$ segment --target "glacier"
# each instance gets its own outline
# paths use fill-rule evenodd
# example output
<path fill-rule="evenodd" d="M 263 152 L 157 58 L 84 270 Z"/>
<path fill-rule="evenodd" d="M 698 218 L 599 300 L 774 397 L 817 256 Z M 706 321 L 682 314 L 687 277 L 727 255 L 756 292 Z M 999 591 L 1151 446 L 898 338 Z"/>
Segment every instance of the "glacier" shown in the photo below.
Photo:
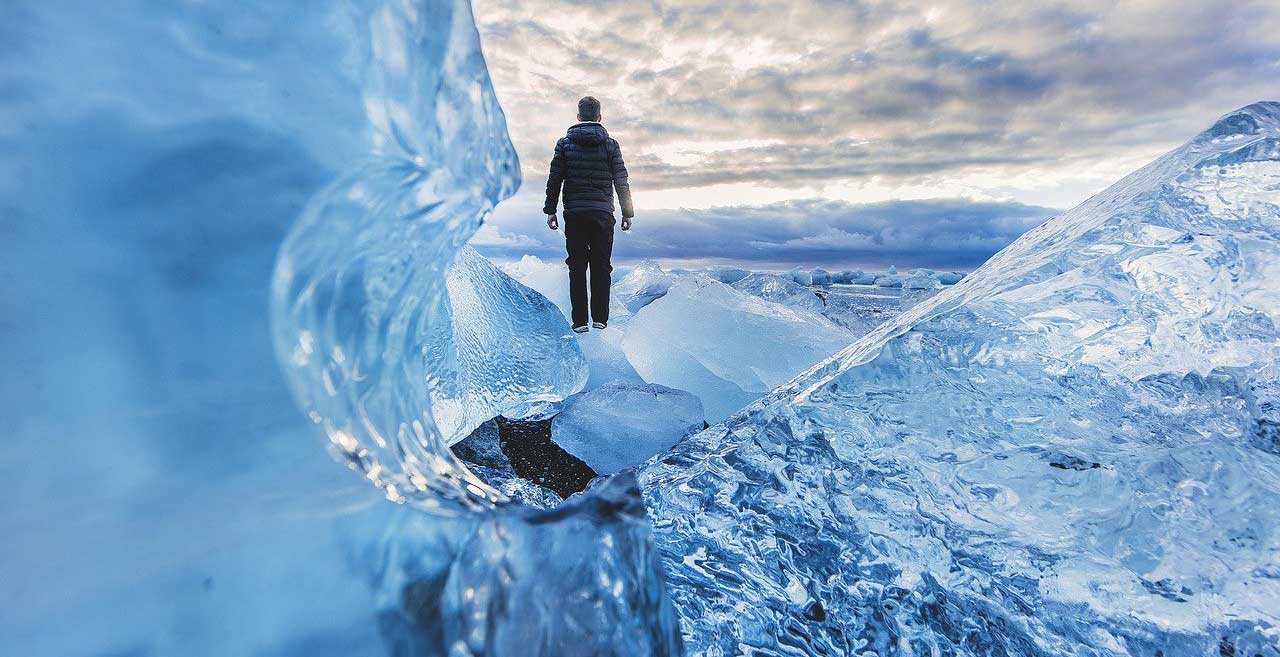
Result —
<path fill-rule="evenodd" d="M 1197 137 L 1066 213 L 1028 232 L 958 284 L 913 307 L 722 424 L 688 439 L 638 473 L 690 654 L 1259 655 L 1280 655 L 1280 459 L 1274 422 L 1280 349 L 1280 104 L 1266 101 L 1229 114 Z"/>

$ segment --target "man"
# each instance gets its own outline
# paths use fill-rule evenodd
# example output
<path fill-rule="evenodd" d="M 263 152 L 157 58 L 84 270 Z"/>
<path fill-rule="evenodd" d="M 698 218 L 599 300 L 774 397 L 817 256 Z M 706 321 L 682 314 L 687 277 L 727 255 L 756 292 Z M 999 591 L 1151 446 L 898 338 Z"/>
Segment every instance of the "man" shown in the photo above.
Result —
<path fill-rule="evenodd" d="M 613 198 L 616 189 L 622 214 L 621 230 L 629 231 L 634 213 L 626 170 L 618 142 L 610 137 L 603 126 L 600 101 L 587 95 L 578 102 L 577 123 L 569 128 L 566 136 L 557 142 L 551 163 L 544 207 L 548 228 L 558 230 L 557 207 L 563 186 L 565 231 L 572 311 L 573 330 L 581 334 L 588 330 L 588 299 L 587 270 L 590 269 L 590 318 L 595 329 L 606 329 L 608 318 L 613 228 L 615 224 Z"/>

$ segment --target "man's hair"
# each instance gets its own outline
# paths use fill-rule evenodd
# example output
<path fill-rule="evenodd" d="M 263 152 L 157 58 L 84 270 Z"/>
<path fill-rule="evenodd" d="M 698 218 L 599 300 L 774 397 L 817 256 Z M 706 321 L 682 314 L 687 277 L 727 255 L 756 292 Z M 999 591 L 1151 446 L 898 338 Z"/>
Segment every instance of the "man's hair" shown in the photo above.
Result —
<path fill-rule="evenodd" d="M 581 121 L 599 121 L 601 117 L 601 104 L 597 99 L 591 96 L 585 96 L 578 101 L 578 116 Z"/>

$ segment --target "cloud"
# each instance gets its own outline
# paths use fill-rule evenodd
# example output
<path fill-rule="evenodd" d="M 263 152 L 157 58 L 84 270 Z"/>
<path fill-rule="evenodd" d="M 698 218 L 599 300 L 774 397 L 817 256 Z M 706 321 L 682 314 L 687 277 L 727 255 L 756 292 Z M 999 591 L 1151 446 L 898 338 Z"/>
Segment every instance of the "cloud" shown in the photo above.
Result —
<path fill-rule="evenodd" d="M 479 228 L 469 241 L 470 245 L 479 249 L 505 250 L 538 249 L 544 246 L 540 241 L 528 235 L 517 233 L 510 233 L 502 231 L 498 226 L 487 222 Z"/>
<path fill-rule="evenodd" d="M 639 215 L 636 232 L 616 240 L 619 257 L 738 260 L 755 263 L 875 263 L 969 268 L 1060 207 L 1070 207 L 1210 125 L 1220 115 L 1280 91 L 1280 5 L 1271 0 L 1206 3 L 1197 0 L 961 1 L 850 2 L 763 0 L 743 4 L 701 0 L 577 4 L 542 0 L 475 0 L 475 11 L 489 69 L 522 163 L 525 188 L 495 211 L 494 222 L 508 233 L 491 235 L 490 253 L 561 253 L 562 237 L 541 227 L 540 192 L 554 143 L 572 121 L 577 99 L 588 92 L 603 100 L 604 123 L 623 145 Z"/>
<path fill-rule="evenodd" d="M 802 264 L 847 267 L 927 266 L 937 268 L 972 269 L 1023 233 L 1056 213 L 1054 209 L 1011 202 L 979 202 L 963 199 L 936 199 L 857 204 L 840 201 L 812 199 L 764 205 L 656 211 L 640 217 L 630 235 L 615 234 L 615 257 L 621 261 L 647 258 L 733 262 L 762 269 Z M 513 259 L 525 253 L 552 257 L 564 251 L 559 235 L 542 230 L 543 239 L 522 234 L 518 244 L 490 244 L 479 248 L 487 255 Z"/>
<path fill-rule="evenodd" d="M 555 140 L 571 120 L 577 97 L 589 92 L 603 100 L 606 125 L 622 140 L 639 192 L 747 182 L 765 187 L 852 185 L 873 179 L 908 186 L 927 178 L 981 174 L 989 187 L 1022 202 L 1069 206 L 1105 184 L 1094 177 L 1071 178 L 1118 157 L 1148 160 L 1192 136 L 1219 115 L 1276 92 L 1280 70 L 1280 6 L 1270 0 L 1207 4 L 1196 0 L 1070 3 L 969 1 L 870 3 L 761 1 L 743 4 L 702 1 L 580 5 L 542 0 L 476 0 L 476 12 L 490 70 L 529 181 L 543 176 Z M 1054 186 L 1037 183 L 1028 173 L 1051 168 L 1063 172 Z"/>

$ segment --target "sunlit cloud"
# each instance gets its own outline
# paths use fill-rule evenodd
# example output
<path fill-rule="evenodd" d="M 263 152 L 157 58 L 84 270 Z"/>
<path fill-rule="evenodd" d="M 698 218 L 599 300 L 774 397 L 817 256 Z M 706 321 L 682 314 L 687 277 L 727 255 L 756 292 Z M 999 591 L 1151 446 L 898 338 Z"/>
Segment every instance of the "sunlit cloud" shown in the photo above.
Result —
<path fill-rule="evenodd" d="M 829 201 L 853 204 L 939 198 L 1063 208 L 1076 204 L 1130 171 L 1188 139 L 1224 112 L 1280 92 L 1280 7 L 1273 2 L 1005 2 L 755 2 L 745 5 L 715 1 L 567 4 L 547 0 L 476 1 L 475 9 L 489 67 L 521 160 L 526 188 L 495 215 L 495 223 L 512 234 L 535 233 L 540 222 L 536 202 L 555 141 L 573 121 L 576 98 L 589 93 L 603 100 L 605 126 L 623 143 L 641 226 L 649 213 Z"/>

